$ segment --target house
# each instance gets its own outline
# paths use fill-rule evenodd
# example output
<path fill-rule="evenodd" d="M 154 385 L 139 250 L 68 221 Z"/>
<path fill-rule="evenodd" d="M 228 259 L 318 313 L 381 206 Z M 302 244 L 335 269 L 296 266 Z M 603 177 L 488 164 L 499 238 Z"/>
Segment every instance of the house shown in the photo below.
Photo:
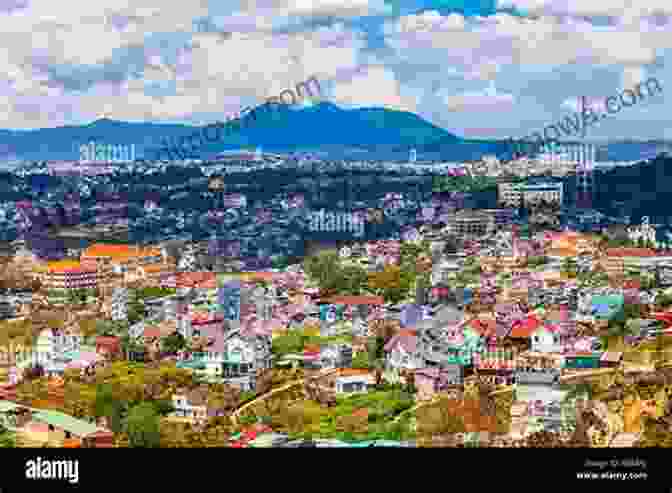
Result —
<path fill-rule="evenodd" d="M 70 448 L 82 446 L 95 447 L 101 446 L 104 438 L 109 440 L 110 432 L 93 424 L 57 411 L 38 409 L 22 406 L 10 401 L 0 401 L 0 422 L 12 430 L 20 430 L 31 435 L 31 439 L 35 439 L 39 442 L 49 443 L 54 446 Z"/>
<path fill-rule="evenodd" d="M 413 330 L 401 330 L 391 338 L 384 347 L 384 350 L 387 354 L 387 368 L 393 370 L 413 370 L 423 367 L 423 362 L 417 351 L 417 333 Z"/>
<path fill-rule="evenodd" d="M 544 324 L 545 325 L 540 325 L 531 333 L 531 345 L 532 351 L 536 352 L 553 353 L 562 351 L 564 340 L 561 340 L 561 330 L 558 325 Z"/>
<path fill-rule="evenodd" d="M 352 346 L 345 344 L 335 344 L 331 345 L 327 345 L 320 348 L 319 355 L 320 368 L 350 368 L 352 365 Z"/>
<path fill-rule="evenodd" d="M 542 326 L 542 320 L 535 315 L 532 314 L 519 321 L 515 322 L 508 336 L 511 339 L 521 346 L 531 346 L 533 342 L 533 338 L 538 329 Z"/>
<path fill-rule="evenodd" d="M 594 295 L 591 299 L 591 311 L 596 321 L 604 321 L 608 322 L 614 320 L 624 320 L 624 304 L 625 302 L 623 294 L 616 294 L 612 295 Z"/>
<path fill-rule="evenodd" d="M 600 364 L 600 360 L 602 353 L 589 351 L 591 352 L 577 352 L 570 354 L 564 355 L 564 368 L 569 369 L 590 369 L 599 368 Z"/>
<path fill-rule="evenodd" d="M 115 358 L 121 354 L 121 340 L 119 337 L 109 336 L 98 336 L 96 339 L 96 353 L 103 356 L 108 359 Z"/>
<path fill-rule="evenodd" d="M 414 384 L 417 390 L 417 394 L 416 398 L 420 401 L 432 399 L 436 393 L 444 391 L 453 386 L 461 385 L 463 378 L 463 368 L 459 365 L 448 365 L 443 368 L 423 368 L 416 371 L 414 375 Z"/>
<path fill-rule="evenodd" d="M 349 369 L 340 369 L 334 376 L 329 378 L 329 386 L 335 390 L 337 394 L 345 394 L 366 392 L 375 385 L 375 376 L 368 370 L 364 370 L 348 368 Z"/>
<path fill-rule="evenodd" d="M 240 387 L 242 391 L 255 389 L 256 375 L 258 371 L 268 369 L 272 366 L 271 343 L 271 337 L 244 333 L 238 329 L 224 333 L 218 332 L 204 333 L 210 343 L 201 352 L 195 353 L 186 361 L 178 362 L 178 366 L 203 370 L 208 376 L 223 378 L 225 382 Z"/>

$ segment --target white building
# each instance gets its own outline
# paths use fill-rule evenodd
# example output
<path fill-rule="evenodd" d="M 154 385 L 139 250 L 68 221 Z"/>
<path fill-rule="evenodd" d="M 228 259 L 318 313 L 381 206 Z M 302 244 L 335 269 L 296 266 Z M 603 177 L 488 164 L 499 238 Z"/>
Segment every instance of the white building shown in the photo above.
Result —
<path fill-rule="evenodd" d="M 493 216 L 477 211 L 463 210 L 456 213 L 450 221 L 447 227 L 449 233 L 464 239 L 478 239 L 494 231 L 495 222 Z"/>
<path fill-rule="evenodd" d="M 520 204 L 521 196 L 526 204 L 542 200 L 561 204 L 563 199 L 563 183 L 557 183 L 549 182 L 547 183 L 537 183 L 533 184 L 503 183 L 498 184 L 498 194 L 500 202 L 512 205 Z"/>

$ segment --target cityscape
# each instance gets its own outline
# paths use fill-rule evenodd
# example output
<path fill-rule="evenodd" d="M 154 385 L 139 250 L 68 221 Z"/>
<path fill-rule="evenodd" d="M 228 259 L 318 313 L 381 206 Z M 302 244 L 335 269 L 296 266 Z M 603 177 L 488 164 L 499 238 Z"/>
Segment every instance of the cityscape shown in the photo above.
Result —
<path fill-rule="evenodd" d="M 0 141 L 0 448 L 57 448 L 65 454 L 59 464 L 50 454 L 21 456 L 20 476 L 28 481 L 90 482 L 90 459 L 74 448 L 574 448 L 569 481 L 604 480 L 652 481 L 642 450 L 672 446 L 672 142 L 664 99 L 669 79 L 662 61 L 671 24 L 668 7 L 591 8 L 553 2 L 400 2 L 239 7 L 143 6 L 123 8 L 111 5 L 52 18 L 38 2 L 0 9 L 13 41 L 32 31 L 38 44 L 28 53 L 21 42 L 7 59 L 4 118 Z M 628 463 L 601 462 L 586 449 L 629 449 Z M 100 30 L 96 48 L 72 42 L 86 27 Z"/>

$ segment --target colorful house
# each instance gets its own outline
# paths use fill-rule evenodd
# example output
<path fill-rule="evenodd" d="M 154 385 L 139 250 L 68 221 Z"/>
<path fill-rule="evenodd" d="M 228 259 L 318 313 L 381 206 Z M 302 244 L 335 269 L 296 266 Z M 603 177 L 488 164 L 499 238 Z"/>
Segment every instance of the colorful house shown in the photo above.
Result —
<path fill-rule="evenodd" d="M 594 295 L 591 299 L 591 307 L 593 315 L 597 321 L 615 321 L 619 320 L 624 321 L 624 306 L 625 302 L 623 294 L 616 294 L 614 295 Z"/>

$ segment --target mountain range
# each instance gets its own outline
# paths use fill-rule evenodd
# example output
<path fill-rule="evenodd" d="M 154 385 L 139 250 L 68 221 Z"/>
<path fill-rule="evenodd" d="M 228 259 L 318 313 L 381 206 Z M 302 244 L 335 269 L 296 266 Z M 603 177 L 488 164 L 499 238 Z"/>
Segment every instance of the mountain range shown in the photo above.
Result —
<path fill-rule="evenodd" d="M 511 148 L 507 141 L 464 139 L 424 120 L 413 113 L 380 108 L 342 109 L 329 102 L 322 102 L 309 107 L 295 108 L 283 107 L 271 117 L 260 121 L 251 121 L 249 113 L 243 117 L 243 129 L 221 141 L 206 145 L 197 150 L 200 157 L 207 158 L 228 150 L 260 148 L 275 152 L 314 153 L 336 159 L 350 157 L 366 159 L 407 159 L 410 149 L 416 149 L 419 160 L 429 159 L 454 161 L 475 160 L 487 153 L 505 157 Z M 137 158 L 142 158 L 145 150 L 161 148 L 161 143 L 198 132 L 199 126 L 137 122 L 125 122 L 108 119 L 99 119 L 87 125 L 25 130 L 0 130 L 0 159 L 22 161 L 79 160 L 79 146 L 92 140 L 103 144 L 126 145 L 135 144 Z M 623 142 L 616 153 L 606 152 L 606 160 L 635 160 L 641 158 L 643 152 L 650 154 L 650 149 L 659 147 L 660 143 L 636 143 Z"/>

